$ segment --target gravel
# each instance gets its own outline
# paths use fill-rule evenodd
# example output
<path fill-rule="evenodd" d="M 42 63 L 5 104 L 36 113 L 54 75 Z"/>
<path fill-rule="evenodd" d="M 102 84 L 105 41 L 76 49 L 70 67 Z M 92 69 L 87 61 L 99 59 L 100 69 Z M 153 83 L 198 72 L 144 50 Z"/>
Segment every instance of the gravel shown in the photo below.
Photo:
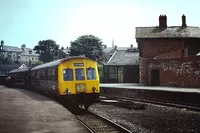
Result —
<path fill-rule="evenodd" d="M 116 106 L 112 104 L 109 104 L 97 103 L 90 106 L 89 109 L 90 110 L 107 118 L 125 127 L 133 132 L 140 133 L 199 133 L 200 131 L 200 125 L 199 127 L 200 119 L 200 112 L 196 111 L 191 111 L 184 109 L 169 107 L 157 105 L 147 104 L 144 109 L 144 107 L 140 109 L 135 109 L 126 108 L 122 106 Z"/>

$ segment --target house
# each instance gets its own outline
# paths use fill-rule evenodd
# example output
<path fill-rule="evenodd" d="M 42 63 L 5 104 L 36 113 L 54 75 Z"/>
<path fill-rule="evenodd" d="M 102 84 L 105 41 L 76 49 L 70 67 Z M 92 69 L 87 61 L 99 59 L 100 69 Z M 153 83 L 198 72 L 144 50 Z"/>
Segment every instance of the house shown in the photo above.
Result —
<path fill-rule="evenodd" d="M 28 62 L 31 61 L 33 63 L 38 61 L 39 59 L 39 54 L 36 54 L 36 51 L 33 50 L 29 48 L 22 49 L 15 46 L 2 45 L 1 51 L 4 55 L 6 57 L 10 58 L 12 61 L 17 62 L 21 62 L 26 64 L 30 63 Z"/>
<path fill-rule="evenodd" d="M 186 17 L 184 14 L 182 17 L 182 25 L 178 26 L 167 26 L 167 15 L 159 15 L 159 26 L 153 27 L 136 27 L 136 32 L 135 37 L 138 44 L 139 51 L 140 69 L 140 83 L 147 85 L 158 85 L 173 86 L 192 87 L 196 87 L 200 86 L 200 57 L 196 55 L 200 52 L 200 28 L 198 27 L 187 26 L 186 21 Z"/>
<path fill-rule="evenodd" d="M 117 82 L 126 83 L 139 83 L 139 52 L 137 48 L 133 48 L 133 45 L 130 46 L 132 47 L 126 48 L 119 48 L 115 47 L 116 49 L 112 56 L 109 60 L 104 66 L 104 83 L 119 83 Z"/>

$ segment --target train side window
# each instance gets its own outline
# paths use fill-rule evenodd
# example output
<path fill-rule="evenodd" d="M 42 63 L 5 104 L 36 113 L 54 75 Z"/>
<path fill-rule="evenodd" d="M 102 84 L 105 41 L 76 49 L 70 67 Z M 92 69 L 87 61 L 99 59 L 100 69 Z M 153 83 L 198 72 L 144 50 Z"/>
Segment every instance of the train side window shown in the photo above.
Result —
<path fill-rule="evenodd" d="M 52 75 L 55 75 L 55 69 L 52 69 Z"/>
<path fill-rule="evenodd" d="M 73 70 L 71 69 L 64 69 L 63 72 L 63 80 L 66 81 L 73 81 Z"/>
<path fill-rule="evenodd" d="M 76 80 L 85 80 L 84 69 L 82 68 L 76 68 L 75 71 L 76 76 Z"/>
<path fill-rule="evenodd" d="M 48 76 L 52 75 L 51 74 L 51 71 L 52 70 L 48 69 Z"/>
<path fill-rule="evenodd" d="M 96 73 L 94 68 L 88 68 L 86 69 L 87 75 L 87 79 L 90 80 L 95 80 L 96 78 Z"/>
<path fill-rule="evenodd" d="M 52 80 L 56 81 L 57 79 L 57 72 L 55 68 L 53 69 L 52 70 Z"/>

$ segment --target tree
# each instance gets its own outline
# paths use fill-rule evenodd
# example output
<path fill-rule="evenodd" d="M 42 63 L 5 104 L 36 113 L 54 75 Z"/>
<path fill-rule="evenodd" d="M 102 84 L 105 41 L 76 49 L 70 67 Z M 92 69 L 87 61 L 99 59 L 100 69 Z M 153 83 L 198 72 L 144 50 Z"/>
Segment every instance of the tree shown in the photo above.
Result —
<path fill-rule="evenodd" d="M 43 62 L 39 60 L 39 61 L 36 62 L 32 64 L 33 67 L 43 64 Z"/>
<path fill-rule="evenodd" d="M 100 61 L 101 58 L 103 53 L 102 50 L 102 43 L 101 39 L 98 39 L 100 38 L 93 36 L 95 35 L 85 35 L 78 37 L 76 40 L 70 43 L 71 47 L 70 45 L 70 50 L 69 55 L 72 56 L 79 56 L 83 55 L 88 58 L 95 60 Z"/>
<path fill-rule="evenodd" d="M 12 60 L 8 57 L 5 57 L 3 53 L 0 52 L 0 65 L 11 64 L 13 64 Z"/>
<path fill-rule="evenodd" d="M 24 52 L 26 48 L 26 46 L 27 45 L 23 44 L 22 43 L 21 48 Z"/>
<path fill-rule="evenodd" d="M 52 61 L 56 59 L 57 59 L 58 54 L 59 50 L 59 44 L 58 46 L 54 40 L 47 39 L 49 40 L 38 41 L 40 42 L 38 44 L 40 45 L 36 45 L 34 48 L 35 51 L 36 49 L 36 53 L 39 54 L 40 54 L 39 60 L 40 60 L 45 63 L 48 62 Z"/>
<path fill-rule="evenodd" d="M 61 50 L 64 50 L 64 47 L 62 45 Z"/>

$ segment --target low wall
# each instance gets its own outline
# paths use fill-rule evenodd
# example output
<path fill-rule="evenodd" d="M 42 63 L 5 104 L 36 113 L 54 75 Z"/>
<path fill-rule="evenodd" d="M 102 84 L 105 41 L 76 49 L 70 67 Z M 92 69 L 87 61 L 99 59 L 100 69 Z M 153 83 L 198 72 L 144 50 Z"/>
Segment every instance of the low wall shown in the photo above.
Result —
<path fill-rule="evenodd" d="M 181 92 L 157 90 L 147 89 L 131 89 L 115 88 L 101 87 L 101 93 L 99 94 L 104 94 L 112 96 L 117 95 L 117 96 L 129 98 L 136 99 L 152 100 L 159 101 L 163 102 L 170 101 L 174 103 L 183 103 L 185 104 L 199 106 L 200 108 L 200 93 L 192 92 Z"/>

